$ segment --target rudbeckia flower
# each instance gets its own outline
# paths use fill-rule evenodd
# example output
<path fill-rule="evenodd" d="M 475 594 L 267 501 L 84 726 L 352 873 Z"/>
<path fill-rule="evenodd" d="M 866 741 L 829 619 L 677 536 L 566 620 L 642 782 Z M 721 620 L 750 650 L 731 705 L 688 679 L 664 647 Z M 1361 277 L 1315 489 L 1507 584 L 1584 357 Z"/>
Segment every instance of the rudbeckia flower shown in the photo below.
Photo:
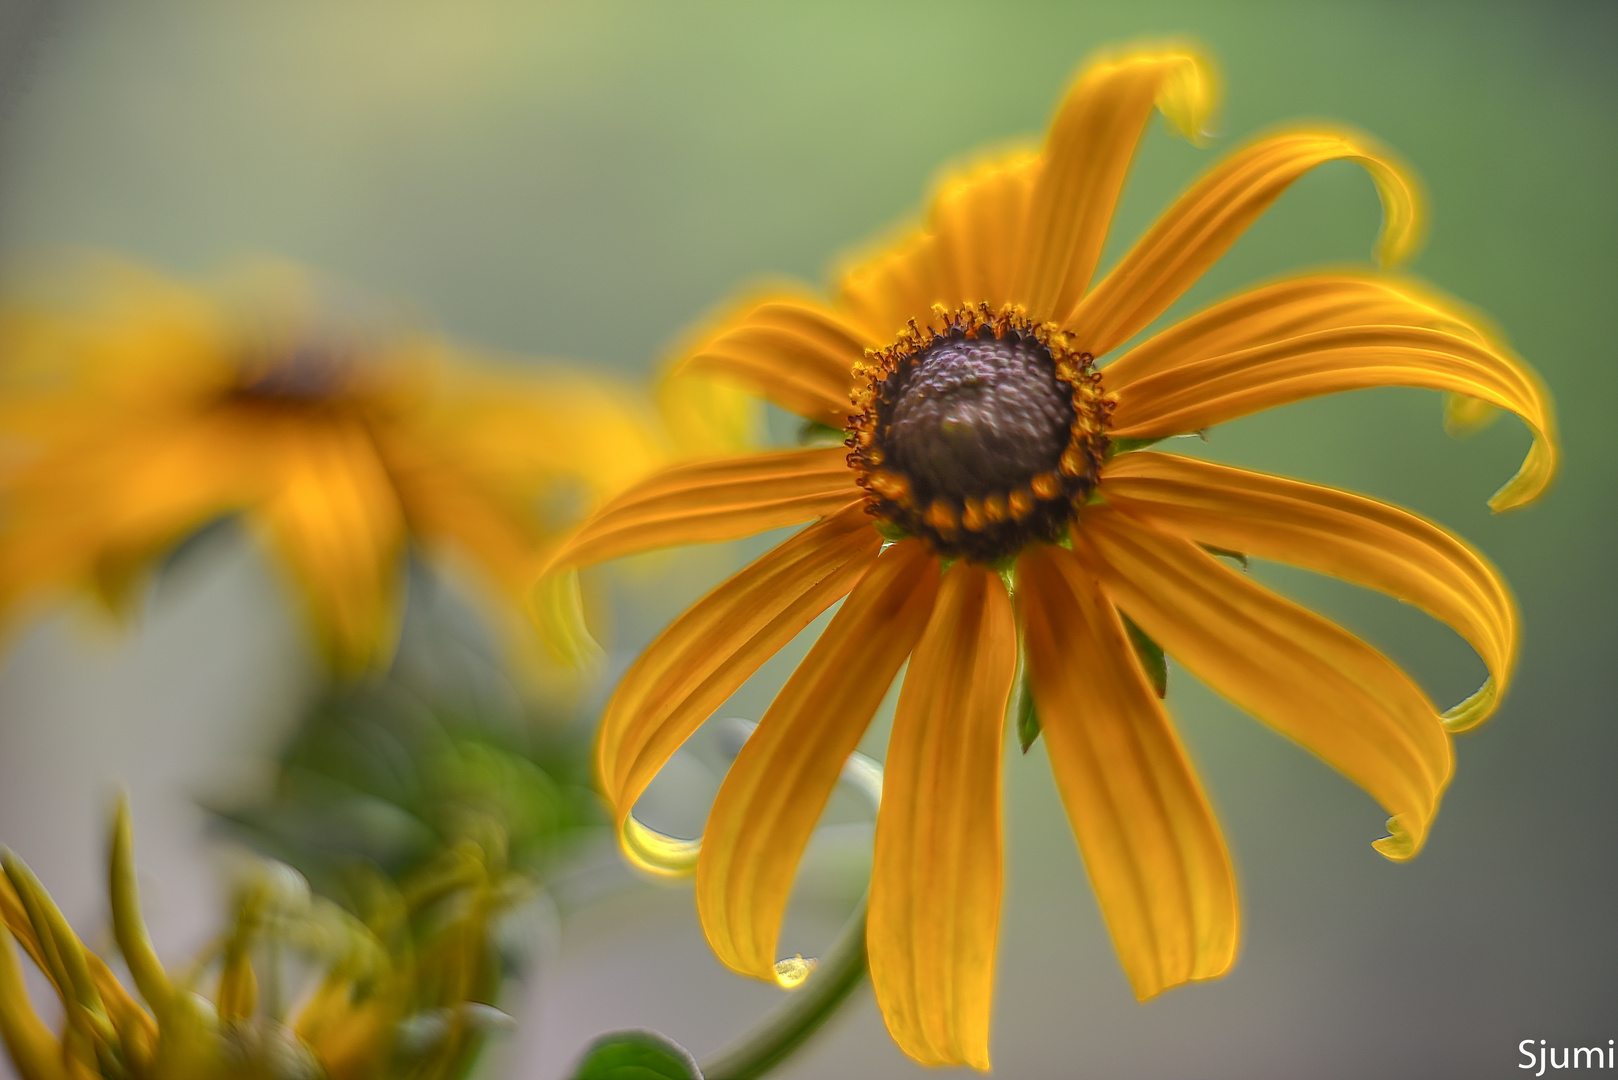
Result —
<path fill-rule="evenodd" d="M 1452 421 L 1474 422 L 1496 407 L 1518 413 L 1535 435 L 1526 463 L 1490 504 L 1503 511 L 1534 500 L 1552 478 L 1556 453 L 1550 403 L 1533 374 L 1454 305 L 1411 283 L 1372 271 L 1304 274 L 1241 293 L 1125 349 L 1296 179 L 1324 162 L 1354 161 L 1372 175 L 1383 202 L 1382 262 L 1397 262 L 1415 243 L 1420 219 L 1412 182 L 1391 156 L 1360 135 L 1316 128 L 1279 131 L 1241 146 L 1194 183 L 1099 281 L 1092 280 L 1130 159 L 1155 106 L 1185 136 L 1197 136 L 1214 102 L 1214 77 L 1200 56 L 1175 49 L 1108 56 L 1085 67 L 1059 107 L 1041 150 L 992 159 L 944 180 L 919 228 L 845 274 L 830 303 L 803 294 L 756 297 L 727 316 L 682 360 L 683 369 L 727 374 L 815 424 L 842 430 L 845 442 L 674 467 L 641 483 L 597 512 L 553 559 L 551 575 L 654 546 L 723 540 L 810 520 L 814 522 L 710 593 L 672 623 L 630 668 L 604 711 L 596 764 L 629 857 L 655 869 L 695 864 L 697 910 L 711 947 L 736 972 L 773 978 L 778 934 L 797 864 L 841 768 L 907 660 L 887 753 L 869 899 L 869 972 L 889 1030 L 922 1063 L 989 1066 L 990 999 L 1002 883 L 1001 766 L 1008 712 L 1037 719 L 1072 828 L 1122 965 L 1140 999 L 1229 969 L 1239 933 L 1232 865 L 1211 809 L 1160 700 L 1164 651 L 1212 688 L 1347 775 L 1387 809 L 1390 834 L 1374 843 L 1385 857 L 1407 860 L 1421 848 L 1453 766 L 1449 734 L 1483 720 L 1506 690 L 1517 647 L 1517 613 L 1501 576 L 1470 546 L 1419 516 L 1354 494 L 1144 448 L 1151 443 L 1319 394 L 1380 385 L 1420 386 L 1453 394 Z M 1449 624 L 1475 648 L 1490 672 L 1482 690 L 1447 713 L 1377 649 L 1220 561 L 1218 550 L 1283 561 L 1393 594 Z M 843 601 L 723 779 L 700 843 L 660 835 L 631 816 L 635 802 L 672 753 L 772 654 L 838 601 Z"/>
<path fill-rule="evenodd" d="M 0 310 L 0 616 L 12 619 L 24 602 L 87 587 L 118 608 L 154 563 L 211 520 L 238 514 L 265 542 L 300 592 L 310 625 L 337 671 L 352 672 L 387 661 L 397 633 L 406 545 L 461 561 L 515 627 L 543 552 L 588 505 L 668 460 L 669 447 L 651 405 L 611 380 L 570 371 L 472 363 L 432 336 L 400 331 L 387 321 L 334 314 L 332 301 L 299 273 L 279 266 L 252 269 L 212 291 L 193 289 L 126 266 L 101 265 L 80 276 L 43 278 Z M 730 415 L 708 433 L 719 440 Z"/>

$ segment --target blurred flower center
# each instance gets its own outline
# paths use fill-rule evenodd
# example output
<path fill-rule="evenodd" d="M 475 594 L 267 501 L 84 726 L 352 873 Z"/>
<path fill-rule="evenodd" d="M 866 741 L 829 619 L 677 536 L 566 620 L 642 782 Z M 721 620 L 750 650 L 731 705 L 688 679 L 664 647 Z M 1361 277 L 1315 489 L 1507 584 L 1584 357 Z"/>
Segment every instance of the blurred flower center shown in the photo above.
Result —
<path fill-rule="evenodd" d="M 286 348 L 256 350 L 243 364 L 236 392 L 245 397 L 263 400 L 302 403 L 322 401 L 337 396 L 351 387 L 358 365 L 353 349 L 329 342 L 303 341 Z"/>

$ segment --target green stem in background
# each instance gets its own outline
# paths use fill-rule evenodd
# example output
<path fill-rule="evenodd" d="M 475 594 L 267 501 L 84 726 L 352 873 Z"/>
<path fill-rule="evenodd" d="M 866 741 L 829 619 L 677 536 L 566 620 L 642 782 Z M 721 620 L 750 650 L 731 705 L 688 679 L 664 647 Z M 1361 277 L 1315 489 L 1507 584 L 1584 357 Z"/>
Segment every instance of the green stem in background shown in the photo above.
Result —
<path fill-rule="evenodd" d="M 864 981 L 868 971 L 866 944 L 867 903 L 864 897 L 827 954 L 786 1003 L 767 1016 L 757 1027 L 700 1063 L 703 1080 L 751 1080 L 764 1075 L 785 1060 L 832 1018 Z"/>

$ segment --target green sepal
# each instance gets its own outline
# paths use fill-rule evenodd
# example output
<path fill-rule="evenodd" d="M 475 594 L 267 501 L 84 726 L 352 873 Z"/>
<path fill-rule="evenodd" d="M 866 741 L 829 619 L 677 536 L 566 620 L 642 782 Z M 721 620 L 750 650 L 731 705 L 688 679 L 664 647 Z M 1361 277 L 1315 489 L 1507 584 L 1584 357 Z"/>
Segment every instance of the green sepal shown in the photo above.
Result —
<path fill-rule="evenodd" d="M 571 1080 L 702 1080 L 702 1075 L 692 1055 L 681 1046 L 659 1033 L 647 1030 L 627 1030 L 603 1035 L 592 1043 L 571 1075 Z"/>
<path fill-rule="evenodd" d="M 1244 572 L 1250 570 L 1250 562 L 1249 557 L 1246 553 L 1234 550 L 1206 544 L 1200 544 L 1204 550 L 1213 555 L 1226 558 L 1238 563 Z"/>
<path fill-rule="evenodd" d="M 906 530 L 895 524 L 878 519 L 873 523 L 876 530 L 887 542 L 896 543 L 910 538 L 911 534 Z"/>
<path fill-rule="evenodd" d="M 800 445 L 819 445 L 842 444 L 846 436 L 844 429 L 834 427 L 816 420 L 805 420 L 799 430 L 797 440 Z"/>
<path fill-rule="evenodd" d="M 1166 697 L 1167 679 L 1166 659 L 1162 648 L 1125 615 L 1121 615 L 1131 643 L 1145 673 L 1157 696 L 1162 699 Z"/>
<path fill-rule="evenodd" d="M 1016 729 L 1021 750 L 1025 755 L 1040 735 L 1041 727 L 1030 680 L 1025 672 L 1019 684 L 1016 712 Z"/>
<path fill-rule="evenodd" d="M 1113 437 L 1109 438 L 1108 454 L 1109 458 L 1119 454 L 1131 452 L 1149 447 L 1171 436 L 1159 436 L 1150 438 L 1139 438 Z"/>

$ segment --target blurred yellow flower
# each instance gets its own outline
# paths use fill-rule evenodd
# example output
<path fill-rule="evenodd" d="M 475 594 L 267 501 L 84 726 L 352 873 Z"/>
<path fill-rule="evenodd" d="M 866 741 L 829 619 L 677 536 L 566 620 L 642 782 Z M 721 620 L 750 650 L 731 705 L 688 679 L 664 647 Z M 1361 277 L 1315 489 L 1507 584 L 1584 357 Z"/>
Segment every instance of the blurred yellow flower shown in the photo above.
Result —
<path fill-rule="evenodd" d="M 24 602 L 86 585 L 116 608 L 155 562 L 203 524 L 239 513 L 264 539 L 301 591 L 310 622 L 334 668 L 350 673 L 389 659 L 397 631 L 406 544 L 462 559 L 511 613 L 520 611 L 545 546 L 593 502 L 668 459 L 671 444 L 649 401 L 607 378 L 561 369 L 471 364 L 436 338 L 336 318 L 310 281 L 289 268 L 262 267 L 208 293 L 125 266 L 102 264 L 53 291 L 11 298 L 0 312 L 0 614 L 13 619 Z M 708 452 L 734 442 L 741 423 L 732 400 L 718 401 L 687 383 L 676 405 L 687 420 L 699 401 L 706 430 L 683 424 L 680 435 Z"/>
<path fill-rule="evenodd" d="M 1197 137 L 1217 95 L 1210 66 L 1192 51 L 1171 47 L 1112 55 L 1088 64 L 1058 108 L 1042 149 L 983 161 L 944 180 L 922 225 L 847 272 L 831 305 L 802 294 L 757 297 L 722 319 L 680 368 L 729 375 L 845 439 L 843 443 L 679 466 L 656 475 L 606 505 L 554 556 L 549 577 L 652 546 L 722 540 L 817 519 L 677 618 L 628 671 L 604 713 L 596 765 L 628 855 L 670 872 L 695 863 L 698 914 L 717 956 L 740 973 L 775 978 L 778 933 L 798 861 L 841 768 L 905 661 L 876 834 L 867 944 L 875 992 L 893 1037 L 920 1062 L 988 1067 L 990 1001 L 1002 878 L 1000 762 L 1008 711 L 1045 736 L 1051 764 L 1116 949 L 1139 997 L 1227 971 L 1237 944 L 1237 909 L 1231 864 L 1218 827 L 1160 701 L 1163 649 L 1215 689 L 1345 773 L 1393 815 L 1378 851 L 1401 860 L 1419 850 L 1453 766 L 1448 734 L 1484 719 L 1505 689 L 1518 642 L 1515 606 L 1496 570 L 1464 542 L 1415 515 L 1353 494 L 1140 448 L 1311 395 L 1392 383 L 1460 394 L 1451 420 L 1475 420 L 1495 406 L 1518 413 L 1536 434 L 1524 467 L 1491 502 L 1500 511 L 1534 500 L 1552 478 L 1556 452 L 1550 403 L 1533 374 L 1451 304 L 1410 283 L 1365 271 L 1304 274 L 1242 293 L 1147 339 L 1098 370 L 1094 362 L 1145 330 L 1295 179 L 1324 162 L 1352 160 L 1371 173 L 1383 200 L 1382 262 L 1396 262 L 1417 242 L 1420 220 L 1412 181 L 1388 155 L 1359 135 L 1310 127 L 1267 135 L 1237 149 L 1190 187 L 1097 284 L 1090 283 L 1134 149 L 1155 107 L 1185 136 Z M 1480 653 L 1491 675 L 1481 691 L 1445 715 L 1381 652 L 1218 561 L 1217 550 L 1282 560 L 1390 593 L 1449 623 Z M 631 816 L 636 801 L 673 752 L 774 652 L 841 599 L 843 604 L 771 706 L 720 786 L 700 845 L 655 833 Z"/>
<path fill-rule="evenodd" d="M 168 972 L 157 958 L 140 913 L 127 808 L 120 805 L 109 861 L 113 935 L 145 1008 L 128 992 L 102 959 L 86 948 L 27 866 L 7 852 L 0 882 L 0 1038 L 22 1080 L 351 1080 L 461 1075 L 489 1030 L 510 1021 L 490 1004 L 500 974 L 490 941 L 492 922 L 526 896 L 527 882 L 504 872 L 499 853 L 463 841 L 398 890 L 375 877 L 364 920 L 311 899 L 301 878 L 285 867 L 266 866 L 239 891 L 235 924 L 183 976 Z M 65 1022 L 60 1038 L 45 1025 L 29 1000 L 13 938 L 47 978 L 64 1005 Z M 288 949 L 315 961 L 316 979 L 284 1013 L 282 953 Z M 212 998 L 195 991 L 211 973 Z"/>

